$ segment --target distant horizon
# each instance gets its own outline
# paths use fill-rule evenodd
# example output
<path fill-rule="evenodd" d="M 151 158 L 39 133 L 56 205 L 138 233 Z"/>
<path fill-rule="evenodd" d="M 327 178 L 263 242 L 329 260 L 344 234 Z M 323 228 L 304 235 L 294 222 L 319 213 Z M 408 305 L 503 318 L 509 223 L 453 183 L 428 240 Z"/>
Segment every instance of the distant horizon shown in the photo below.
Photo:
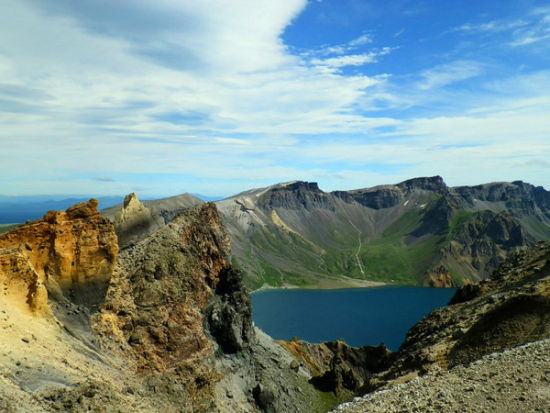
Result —
<path fill-rule="evenodd" d="M 43 193 L 70 194 L 92 193 L 114 195 L 136 192 L 143 198 L 164 197 L 186 192 L 225 197 L 245 190 L 297 179 L 316 182 L 326 191 L 370 187 L 383 183 L 395 183 L 417 176 L 442 175 L 451 186 L 519 180 L 550 188 L 550 6 L 546 0 L 494 0 L 478 2 L 351 0 L 235 0 L 213 4 L 212 0 L 141 2 L 132 1 L 6 0 L 0 3 L 0 124 L 0 192 L 16 195 Z"/>
<path fill-rule="evenodd" d="M 437 176 L 441 176 L 445 184 L 450 188 L 464 186 L 473 186 L 500 183 L 511 183 L 519 181 L 538 187 L 542 187 L 546 190 L 550 190 L 543 185 L 537 185 L 522 179 L 516 179 L 508 181 L 502 181 L 479 182 L 471 184 L 450 185 L 442 175 L 433 175 L 431 176 L 420 176 L 407 178 L 396 182 L 390 182 L 378 183 L 374 185 L 352 188 L 341 188 L 325 189 L 316 181 L 298 180 L 294 180 L 278 182 L 259 187 L 245 188 L 237 192 L 224 195 L 207 195 L 199 193 L 193 193 L 186 191 L 179 193 L 142 196 L 139 192 L 133 191 L 122 194 L 92 194 L 88 193 L 62 194 L 49 193 L 21 195 L 12 195 L 0 193 L 0 202 L 4 202 L 3 198 L 39 198 L 43 201 L 54 200 L 58 201 L 74 199 L 95 198 L 120 198 L 122 201 L 126 195 L 135 192 L 140 200 L 154 200 L 189 194 L 198 198 L 206 202 L 214 202 L 235 196 L 243 192 L 284 184 L 295 182 L 308 182 L 318 184 L 320 190 L 327 193 L 335 191 L 350 191 L 388 185 L 395 185 L 412 179 L 425 178 L 429 178 Z"/>

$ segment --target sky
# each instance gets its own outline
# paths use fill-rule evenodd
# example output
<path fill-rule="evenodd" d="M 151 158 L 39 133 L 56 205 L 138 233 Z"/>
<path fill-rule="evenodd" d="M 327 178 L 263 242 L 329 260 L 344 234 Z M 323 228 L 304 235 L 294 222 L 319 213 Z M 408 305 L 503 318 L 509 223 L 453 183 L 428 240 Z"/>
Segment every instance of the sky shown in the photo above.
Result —
<path fill-rule="evenodd" d="M 141 198 L 169 196 L 187 192 L 224 197 L 248 189 L 294 180 L 316 181 L 324 191 L 353 189 L 395 183 L 414 177 L 441 175 L 449 186 L 521 180 L 550 189 L 550 6 L 547 1 L 525 0 L 193 0 L 1 0 L 0 11 L 0 195 L 59 194 L 123 195 L 135 191 Z"/>

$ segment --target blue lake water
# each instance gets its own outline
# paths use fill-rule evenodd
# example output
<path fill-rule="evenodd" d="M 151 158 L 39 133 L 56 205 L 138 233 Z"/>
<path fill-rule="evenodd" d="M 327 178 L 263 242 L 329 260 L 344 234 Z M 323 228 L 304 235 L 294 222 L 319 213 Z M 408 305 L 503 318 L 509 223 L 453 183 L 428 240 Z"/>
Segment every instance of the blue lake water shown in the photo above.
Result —
<path fill-rule="evenodd" d="M 253 304 L 253 319 L 256 325 L 275 339 L 289 340 L 295 337 L 314 343 L 342 338 L 351 346 L 377 345 L 383 342 L 390 350 L 397 350 L 405 338 L 406 332 L 426 315 L 436 308 L 444 306 L 454 294 L 455 289 L 424 288 L 418 287 L 392 286 L 388 287 L 331 290 L 269 290 L 253 293 L 251 297 Z"/>

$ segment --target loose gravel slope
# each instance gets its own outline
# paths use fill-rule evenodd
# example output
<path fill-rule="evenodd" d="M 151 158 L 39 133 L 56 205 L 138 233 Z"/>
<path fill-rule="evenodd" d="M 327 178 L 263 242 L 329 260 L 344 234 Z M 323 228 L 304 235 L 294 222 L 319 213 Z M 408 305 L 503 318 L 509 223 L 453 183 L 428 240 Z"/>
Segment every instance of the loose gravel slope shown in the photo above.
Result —
<path fill-rule="evenodd" d="M 332 412 L 345 413 L 374 412 L 499 412 L 550 412 L 550 338 L 501 352 L 490 354 L 477 361 L 465 366 L 459 365 L 446 372 L 436 369 L 410 382 L 396 386 L 391 389 L 373 393 L 340 406 Z"/>

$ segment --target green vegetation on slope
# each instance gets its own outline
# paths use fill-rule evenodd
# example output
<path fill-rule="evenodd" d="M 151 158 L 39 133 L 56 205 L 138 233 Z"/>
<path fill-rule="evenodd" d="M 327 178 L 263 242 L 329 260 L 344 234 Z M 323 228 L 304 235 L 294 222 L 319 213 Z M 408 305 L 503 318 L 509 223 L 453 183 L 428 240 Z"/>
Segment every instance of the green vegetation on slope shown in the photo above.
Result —
<path fill-rule="evenodd" d="M 477 214 L 476 212 L 467 211 L 463 210 L 456 210 L 449 224 L 449 231 L 447 236 L 447 240 L 451 240 L 455 236 L 459 234 L 463 231 L 465 225 L 471 218 Z"/>
<path fill-rule="evenodd" d="M 434 236 L 427 240 L 413 247 L 409 248 L 399 239 L 389 238 L 380 239 L 366 246 L 366 250 L 363 252 L 362 257 L 369 279 L 376 281 L 381 281 L 407 285 L 417 285 L 421 284 L 421 277 L 432 262 L 434 256 L 440 248 L 441 238 Z"/>
<path fill-rule="evenodd" d="M 431 236 L 426 240 L 411 247 L 407 246 L 404 241 L 405 237 L 417 228 L 422 218 L 422 211 L 416 210 L 410 210 L 389 226 L 380 238 L 366 245 L 362 250 L 361 258 L 370 279 L 374 280 L 401 284 L 418 285 L 422 276 L 431 263 L 435 254 L 440 248 L 442 239 L 438 236 Z"/>
<path fill-rule="evenodd" d="M 314 288 L 319 286 L 319 278 L 327 278 L 331 279 L 343 275 L 358 278 L 362 278 L 354 256 L 357 247 L 350 242 L 350 247 L 343 250 L 332 248 L 322 248 L 306 240 L 299 235 L 274 226 L 261 231 L 254 232 L 250 237 L 249 247 L 244 257 L 237 257 L 233 255 L 232 264 L 244 272 L 256 274 L 259 278 L 245 277 L 245 283 L 249 289 L 256 289 L 266 284 L 273 287 L 280 287 L 286 284 L 294 285 L 300 287 L 310 287 Z M 340 232 L 335 231 L 335 236 L 342 237 Z M 355 241 L 358 235 L 353 234 Z"/>
<path fill-rule="evenodd" d="M 304 287 L 314 287 L 319 285 L 319 276 L 332 278 L 344 275 L 353 278 L 409 285 L 419 285 L 423 275 L 444 242 L 446 237 L 431 236 L 410 247 L 405 242 L 408 235 L 420 225 L 424 211 L 415 209 L 407 212 L 387 228 L 379 239 L 366 244 L 364 240 L 368 234 L 363 234 L 363 244 L 361 250 L 357 251 L 358 246 L 357 230 L 351 226 L 332 231 L 335 239 L 329 242 L 342 245 L 342 239 L 346 239 L 346 244 L 340 249 L 323 246 L 323 253 L 319 253 L 320 247 L 304 240 L 301 236 L 273 227 L 253 233 L 250 240 L 250 247 L 244 260 L 233 258 L 233 264 L 245 272 L 250 271 L 258 275 L 258 280 L 245 276 L 247 287 L 254 289 L 259 288 L 265 283 L 270 286 L 279 287 L 288 284 Z M 355 254 L 358 252 L 365 274 L 361 273 Z"/>

